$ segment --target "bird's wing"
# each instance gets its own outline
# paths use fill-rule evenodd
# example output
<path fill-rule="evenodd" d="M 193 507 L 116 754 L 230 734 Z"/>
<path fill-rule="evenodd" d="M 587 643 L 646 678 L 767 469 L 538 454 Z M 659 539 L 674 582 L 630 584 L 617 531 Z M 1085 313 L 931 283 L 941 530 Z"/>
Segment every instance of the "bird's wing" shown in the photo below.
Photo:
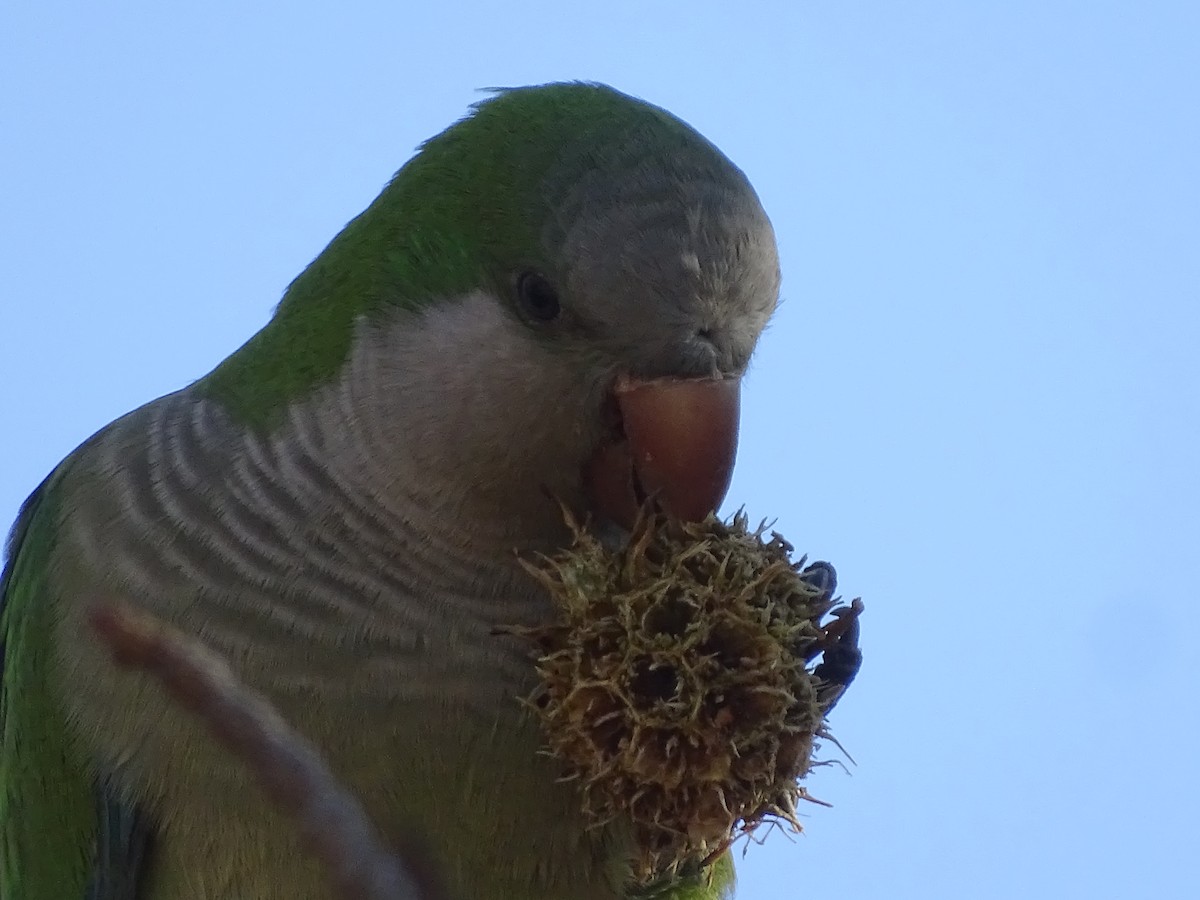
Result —
<path fill-rule="evenodd" d="M 5 567 L 0 575 L 0 900 L 133 900 L 147 854 L 149 829 L 143 816 L 111 795 L 69 735 L 62 707 L 51 679 L 54 662 L 52 631 L 55 603 L 48 577 L 55 547 L 58 504 L 55 489 L 65 465 L 43 482 L 24 504 L 8 541 Z"/>

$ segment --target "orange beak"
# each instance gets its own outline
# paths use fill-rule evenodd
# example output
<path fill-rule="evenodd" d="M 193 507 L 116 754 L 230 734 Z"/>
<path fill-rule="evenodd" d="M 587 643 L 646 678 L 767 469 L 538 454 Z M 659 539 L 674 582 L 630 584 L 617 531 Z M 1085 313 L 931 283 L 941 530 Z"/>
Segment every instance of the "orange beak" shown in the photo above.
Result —
<path fill-rule="evenodd" d="M 585 483 L 595 511 L 622 527 L 631 528 L 641 504 L 652 496 L 667 512 L 685 521 L 701 520 L 720 505 L 731 480 L 736 453 L 741 383 L 735 379 L 669 379 L 637 380 L 623 377 L 617 381 L 613 395 L 619 422 L 611 439 L 602 444 L 585 469 Z"/>

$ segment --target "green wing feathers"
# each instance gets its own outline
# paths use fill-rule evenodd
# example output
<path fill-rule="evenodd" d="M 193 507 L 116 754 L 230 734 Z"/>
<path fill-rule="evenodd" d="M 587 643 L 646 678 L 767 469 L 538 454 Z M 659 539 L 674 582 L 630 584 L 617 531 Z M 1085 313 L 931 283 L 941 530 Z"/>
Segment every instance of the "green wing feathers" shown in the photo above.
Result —
<path fill-rule="evenodd" d="M 0 580 L 0 900 L 73 900 L 84 896 L 94 843 L 94 800 L 85 765 L 75 753 L 51 677 L 53 667 L 51 630 L 54 612 L 48 576 L 53 551 L 58 510 L 54 491 L 57 473 L 46 480 L 25 503 L 9 541 L 6 566 Z"/>
<path fill-rule="evenodd" d="M 732 900 L 736 879 L 736 875 L 731 851 L 725 851 L 706 872 L 683 875 L 673 880 L 659 882 L 633 893 L 628 900 Z"/>
<path fill-rule="evenodd" d="M 731 852 L 727 851 L 717 860 L 704 878 L 677 885 L 674 889 L 665 895 L 664 900 L 732 900 L 736 880 L 734 866 Z"/>

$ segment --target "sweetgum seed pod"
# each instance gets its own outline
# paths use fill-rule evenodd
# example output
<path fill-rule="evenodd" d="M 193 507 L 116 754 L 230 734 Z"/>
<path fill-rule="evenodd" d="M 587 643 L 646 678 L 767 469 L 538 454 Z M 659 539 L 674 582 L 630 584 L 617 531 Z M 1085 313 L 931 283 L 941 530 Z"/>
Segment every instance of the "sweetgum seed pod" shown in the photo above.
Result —
<path fill-rule="evenodd" d="M 638 853 L 634 874 L 643 885 L 695 867 L 718 856 L 735 837 L 767 822 L 780 821 L 799 831 L 795 801 L 810 798 L 797 782 L 810 770 L 816 738 L 824 736 L 824 715 L 848 685 L 845 660 L 858 664 L 857 648 L 838 638 L 851 629 L 856 643 L 860 602 L 834 610 L 831 567 L 824 563 L 816 583 L 784 539 L 762 527 L 752 530 L 741 512 L 727 524 L 711 516 L 701 523 L 683 523 L 647 509 L 620 548 L 611 549 L 568 516 L 575 538 L 570 549 L 524 565 L 546 587 L 561 612 L 557 622 L 518 632 L 533 640 L 540 683 L 528 703 L 541 720 L 548 750 L 562 762 L 566 775 L 581 783 L 584 813 L 595 826 L 621 818 L 630 822 Z M 828 685 L 810 663 L 836 646 L 843 683 Z M 820 624 L 833 611 L 833 622 Z"/>

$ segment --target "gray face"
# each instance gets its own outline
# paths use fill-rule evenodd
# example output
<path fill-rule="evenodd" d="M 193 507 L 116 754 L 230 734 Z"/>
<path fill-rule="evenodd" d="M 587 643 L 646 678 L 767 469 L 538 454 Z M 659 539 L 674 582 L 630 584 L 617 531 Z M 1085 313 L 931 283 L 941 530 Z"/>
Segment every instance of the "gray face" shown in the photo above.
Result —
<path fill-rule="evenodd" d="M 772 227 L 747 180 L 731 165 L 715 174 L 710 167 L 650 158 L 618 180 L 600 166 L 572 187 L 545 230 L 546 249 L 557 271 L 548 274 L 562 302 L 562 318 L 544 328 L 547 339 L 571 343 L 577 349 L 629 374 L 643 377 L 737 375 L 744 370 L 759 334 L 776 306 L 779 288 L 779 266 Z"/>
<path fill-rule="evenodd" d="M 745 176 L 708 144 L 693 142 L 675 157 L 623 144 L 591 159 L 584 175 L 547 173 L 538 196 L 541 245 L 535 270 L 523 259 L 496 259 L 500 271 L 492 284 L 458 298 L 377 325 L 368 355 L 377 374 L 363 382 L 359 396 L 373 405 L 381 457 L 407 461 L 408 475 L 394 477 L 422 505 L 475 530 L 490 530 L 503 550 L 542 536 L 561 536 L 561 515 L 551 495 L 579 510 L 588 508 L 585 467 L 620 429 L 613 421 L 614 385 L 620 377 L 685 379 L 740 376 L 778 299 L 779 268 L 772 228 Z M 694 440 L 694 430 L 684 426 L 677 440 Z"/>
<path fill-rule="evenodd" d="M 735 379 L 743 373 L 757 340 L 778 300 L 779 268 L 771 225 L 743 175 L 727 163 L 715 173 L 709 164 L 699 171 L 653 158 L 632 169 L 632 177 L 615 179 L 600 166 L 571 187 L 543 229 L 544 257 L 552 262 L 537 273 L 513 272 L 511 296 L 498 298 L 502 308 L 511 303 L 518 312 L 507 333 L 495 342 L 504 357 L 478 385 L 483 409 L 471 422 L 476 435 L 489 434 L 488 446 L 508 449 L 505 484 L 521 486 L 517 494 L 537 497 L 543 487 L 567 502 L 612 516 L 634 509 L 647 488 L 644 460 L 677 458 L 679 478 L 657 471 L 655 492 L 673 490 L 683 505 L 711 495 L 710 484 L 727 484 L 736 438 L 736 403 L 683 412 L 678 391 L 649 401 L 638 417 L 652 425 L 637 438 L 625 428 L 628 408 L 616 384 L 659 379 Z M 599 501 L 593 489 L 599 482 L 616 486 Z M 608 450 L 615 444 L 626 448 L 614 456 Z M 612 460 L 598 469 L 596 459 Z"/>

